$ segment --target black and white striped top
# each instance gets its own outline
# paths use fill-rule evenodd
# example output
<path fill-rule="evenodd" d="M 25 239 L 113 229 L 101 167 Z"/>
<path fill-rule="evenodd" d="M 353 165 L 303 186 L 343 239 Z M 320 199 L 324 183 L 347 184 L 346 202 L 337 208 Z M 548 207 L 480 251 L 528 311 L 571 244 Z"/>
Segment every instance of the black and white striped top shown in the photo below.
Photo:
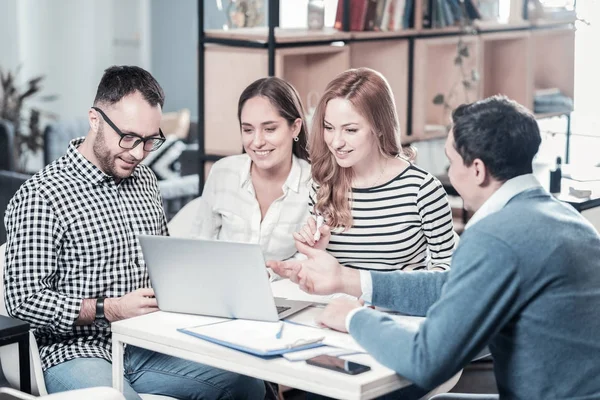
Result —
<path fill-rule="evenodd" d="M 352 206 L 353 226 L 348 230 L 342 232 L 342 228 L 334 230 L 327 249 L 343 265 L 359 269 L 376 270 L 413 270 L 437 268 L 445 269 L 449 268 L 455 240 L 451 211 L 446 194 L 440 182 L 429 173 L 411 164 L 409 167 L 389 182 L 372 188 L 362 189 L 352 188 Z M 312 183 L 308 207 L 313 211 L 316 198 L 316 184 Z"/>

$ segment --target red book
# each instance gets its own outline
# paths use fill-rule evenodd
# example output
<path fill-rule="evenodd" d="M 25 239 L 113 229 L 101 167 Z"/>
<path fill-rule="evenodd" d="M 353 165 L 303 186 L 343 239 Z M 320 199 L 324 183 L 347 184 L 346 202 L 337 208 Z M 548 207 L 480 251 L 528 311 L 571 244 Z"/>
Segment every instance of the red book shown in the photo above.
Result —
<path fill-rule="evenodd" d="M 350 1 L 350 31 L 363 31 L 365 28 L 365 24 L 368 4 L 370 0 L 347 0 Z M 338 0 L 338 4 L 334 26 L 336 29 L 341 30 L 343 29 L 342 17 L 344 8 L 344 0 Z"/>

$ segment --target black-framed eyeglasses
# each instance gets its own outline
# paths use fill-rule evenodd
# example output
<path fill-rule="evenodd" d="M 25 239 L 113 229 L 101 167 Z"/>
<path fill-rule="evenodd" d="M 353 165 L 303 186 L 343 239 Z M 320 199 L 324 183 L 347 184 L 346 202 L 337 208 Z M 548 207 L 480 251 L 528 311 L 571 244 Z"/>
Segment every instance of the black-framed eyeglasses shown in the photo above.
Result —
<path fill-rule="evenodd" d="M 144 138 L 135 134 L 124 134 L 110 119 L 99 107 L 90 107 L 102 115 L 103 118 L 108 124 L 120 137 L 119 146 L 124 149 L 130 150 L 136 147 L 142 142 L 144 151 L 149 152 L 155 151 L 162 146 L 166 139 L 161 129 L 159 128 L 160 137 L 152 137 Z"/>

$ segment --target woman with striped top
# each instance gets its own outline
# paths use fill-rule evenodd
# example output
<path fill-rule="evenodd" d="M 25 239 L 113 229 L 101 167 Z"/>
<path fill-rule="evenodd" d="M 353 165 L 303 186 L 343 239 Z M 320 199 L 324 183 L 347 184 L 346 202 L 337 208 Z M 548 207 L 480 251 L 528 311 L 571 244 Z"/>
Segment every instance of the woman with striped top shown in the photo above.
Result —
<path fill-rule="evenodd" d="M 405 270 L 434 269 L 443 270 L 448 268 L 455 243 L 451 212 L 445 191 L 439 181 L 429 173 L 411 163 L 410 158 L 402 152 L 398 119 L 390 86 L 380 73 L 366 68 L 348 70 L 335 78 L 328 86 L 316 109 L 309 141 L 313 180 L 310 194 L 309 207 L 312 214 L 322 215 L 327 223 L 320 228 L 321 238 L 315 242 L 316 223 L 313 217 L 294 236 L 296 240 L 329 251 L 342 265 L 367 270 Z"/>

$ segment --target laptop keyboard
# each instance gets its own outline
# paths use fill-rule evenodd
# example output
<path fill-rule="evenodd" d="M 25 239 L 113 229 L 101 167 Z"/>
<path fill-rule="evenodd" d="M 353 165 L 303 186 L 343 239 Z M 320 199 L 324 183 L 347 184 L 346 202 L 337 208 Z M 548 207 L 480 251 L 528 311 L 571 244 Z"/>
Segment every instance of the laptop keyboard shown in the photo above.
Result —
<path fill-rule="evenodd" d="M 283 306 L 277 306 L 276 305 L 277 313 L 280 314 L 290 309 L 291 309 L 291 307 Z"/>

